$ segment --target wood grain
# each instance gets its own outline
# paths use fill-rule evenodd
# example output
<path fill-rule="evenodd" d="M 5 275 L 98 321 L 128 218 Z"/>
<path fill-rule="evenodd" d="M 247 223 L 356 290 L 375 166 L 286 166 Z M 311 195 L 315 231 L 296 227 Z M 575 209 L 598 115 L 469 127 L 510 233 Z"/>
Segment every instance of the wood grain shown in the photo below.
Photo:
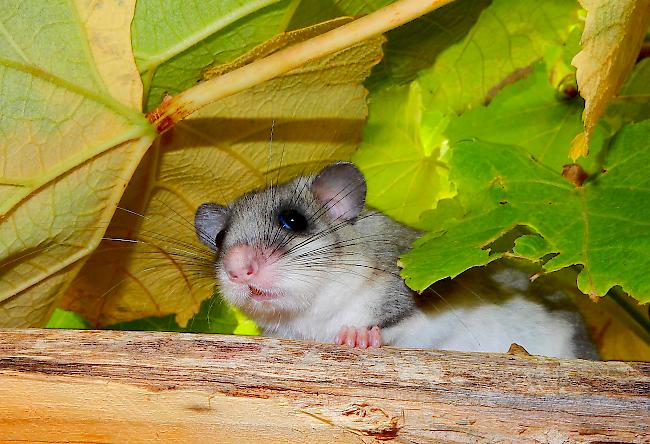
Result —
<path fill-rule="evenodd" d="M 650 442 L 650 363 L 563 360 L 514 354 L 483 354 L 385 348 L 361 351 L 333 345 L 250 337 L 109 331 L 0 330 L 0 442 L 310 442 L 496 442 Z"/>

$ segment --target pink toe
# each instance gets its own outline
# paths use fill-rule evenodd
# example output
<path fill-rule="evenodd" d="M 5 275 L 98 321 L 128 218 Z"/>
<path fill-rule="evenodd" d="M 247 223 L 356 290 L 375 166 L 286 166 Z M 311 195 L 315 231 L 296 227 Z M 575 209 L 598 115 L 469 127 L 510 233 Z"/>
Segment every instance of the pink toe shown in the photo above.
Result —
<path fill-rule="evenodd" d="M 358 329 L 357 342 L 357 346 L 364 349 L 368 347 L 368 329 L 365 327 Z"/>
<path fill-rule="evenodd" d="M 383 341 L 382 339 L 380 330 L 378 326 L 374 326 L 370 331 L 369 336 L 369 340 L 371 347 L 375 348 L 379 348 L 383 345 Z"/>
<path fill-rule="evenodd" d="M 357 335 L 357 331 L 355 327 L 351 327 L 348 329 L 347 344 L 350 347 L 355 347 L 356 343 Z"/>
<path fill-rule="evenodd" d="M 337 334 L 334 339 L 334 342 L 339 345 L 343 345 L 345 342 L 347 338 L 347 327 L 345 326 L 341 328 Z"/>

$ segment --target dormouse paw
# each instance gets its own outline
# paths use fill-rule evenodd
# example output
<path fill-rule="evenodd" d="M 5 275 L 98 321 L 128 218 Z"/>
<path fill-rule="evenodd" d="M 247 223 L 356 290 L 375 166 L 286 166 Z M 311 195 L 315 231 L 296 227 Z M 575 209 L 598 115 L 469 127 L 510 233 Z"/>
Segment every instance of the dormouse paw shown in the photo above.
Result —
<path fill-rule="evenodd" d="M 376 326 L 371 327 L 373 328 L 363 327 L 344 326 L 340 329 L 335 338 L 334 342 L 339 345 L 347 345 L 351 347 L 366 348 L 370 347 L 375 348 L 380 348 L 383 344 L 380 328 Z"/>

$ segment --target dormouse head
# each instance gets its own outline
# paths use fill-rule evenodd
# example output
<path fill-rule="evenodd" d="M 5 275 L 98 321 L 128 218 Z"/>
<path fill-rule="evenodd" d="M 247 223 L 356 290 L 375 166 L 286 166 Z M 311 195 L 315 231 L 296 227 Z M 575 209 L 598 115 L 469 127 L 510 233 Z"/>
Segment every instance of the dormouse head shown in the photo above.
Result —
<path fill-rule="evenodd" d="M 358 238 L 354 224 L 364 207 L 366 192 L 366 183 L 362 174 L 353 164 L 341 162 L 329 165 L 315 176 L 299 177 L 287 183 L 244 195 L 227 207 L 212 203 L 201 204 L 195 215 L 195 229 L 200 240 L 217 252 L 216 271 L 219 288 L 224 298 L 254 316 L 282 312 L 290 313 L 303 310 L 309 306 L 326 285 L 337 279 L 337 272 L 353 261 L 359 248 L 354 240 Z"/>

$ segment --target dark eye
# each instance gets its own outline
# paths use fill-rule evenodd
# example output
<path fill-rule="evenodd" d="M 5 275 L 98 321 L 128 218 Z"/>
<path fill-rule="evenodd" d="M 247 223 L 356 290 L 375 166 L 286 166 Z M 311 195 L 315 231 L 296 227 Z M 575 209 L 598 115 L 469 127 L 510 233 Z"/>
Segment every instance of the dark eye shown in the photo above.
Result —
<path fill-rule="evenodd" d="M 214 241 L 214 244 L 217 250 L 221 249 L 222 244 L 225 236 L 225 230 L 222 230 L 217 233 L 217 234 Z"/>
<path fill-rule="evenodd" d="M 304 215 L 297 211 L 292 209 L 281 211 L 278 215 L 278 222 L 281 227 L 286 230 L 295 232 L 299 232 L 304 231 L 307 227 L 307 221 Z"/>

